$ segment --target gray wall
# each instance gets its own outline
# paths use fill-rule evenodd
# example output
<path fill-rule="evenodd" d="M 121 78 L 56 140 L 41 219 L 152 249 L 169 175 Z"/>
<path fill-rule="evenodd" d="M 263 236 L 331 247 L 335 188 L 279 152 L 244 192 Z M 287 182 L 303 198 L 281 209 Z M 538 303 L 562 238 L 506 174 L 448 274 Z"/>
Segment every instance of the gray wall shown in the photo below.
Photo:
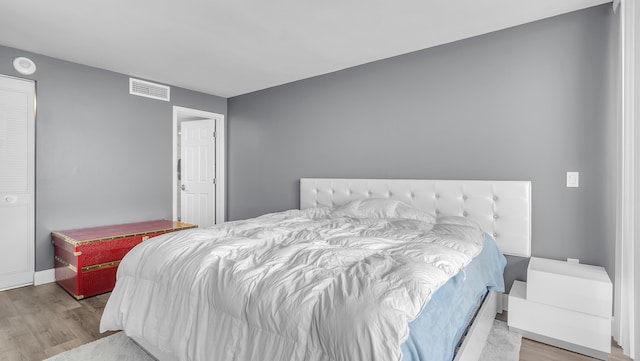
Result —
<path fill-rule="evenodd" d="M 229 99 L 228 152 L 228 219 L 240 219 L 298 207 L 298 179 L 302 177 L 405 178 L 531 180 L 533 185 L 533 255 L 558 259 L 579 258 L 581 262 L 605 266 L 613 279 L 615 208 L 615 82 L 617 50 L 616 20 L 608 4 L 509 29 Z M 514 278 L 525 279 L 527 260 L 510 257 L 505 277 L 509 287 Z M 580 171 L 580 188 L 565 188 L 566 171 Z"/>
<path fill-rule="evenodd" d="M 19 76 L 12 66 L 12 59 L 18 56 L 28 56 L 37 64 L 37 73 L 24 77 L 37 80 L 36 155 L 36 271 L 53 268 L 53 249 L 50 239 L 50 231 L 140 221 L 172 217 L 172 106 L 176 105 L 224 114 L 228 113 L 226 99 L 174 87 L 171 90 L 171 103 L 128 95 L 128 76 L 0 46 L 0 74 Z"/>

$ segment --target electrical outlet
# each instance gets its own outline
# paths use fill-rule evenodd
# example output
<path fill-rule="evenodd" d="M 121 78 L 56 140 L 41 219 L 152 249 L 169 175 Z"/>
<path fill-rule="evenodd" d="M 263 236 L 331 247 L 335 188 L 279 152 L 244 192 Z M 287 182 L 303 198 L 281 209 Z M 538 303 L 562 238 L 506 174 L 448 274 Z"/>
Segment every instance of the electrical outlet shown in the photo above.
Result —
<path fill-rule="evenodd" d="M 579 172 L 567 172 L 566 179 L 567 187 L 579 187 Z"/>

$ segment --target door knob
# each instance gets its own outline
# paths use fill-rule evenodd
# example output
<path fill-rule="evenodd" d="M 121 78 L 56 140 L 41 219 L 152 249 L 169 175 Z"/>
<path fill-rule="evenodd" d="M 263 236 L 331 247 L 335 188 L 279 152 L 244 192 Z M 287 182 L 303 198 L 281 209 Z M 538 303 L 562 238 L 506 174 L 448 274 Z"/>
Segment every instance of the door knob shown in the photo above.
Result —
<path fill-rule="evenodd" d="M 181 185 L 181 190 L 184 190 L 182 191 L 186 190 L 186 188 L 184 184 Z"/>

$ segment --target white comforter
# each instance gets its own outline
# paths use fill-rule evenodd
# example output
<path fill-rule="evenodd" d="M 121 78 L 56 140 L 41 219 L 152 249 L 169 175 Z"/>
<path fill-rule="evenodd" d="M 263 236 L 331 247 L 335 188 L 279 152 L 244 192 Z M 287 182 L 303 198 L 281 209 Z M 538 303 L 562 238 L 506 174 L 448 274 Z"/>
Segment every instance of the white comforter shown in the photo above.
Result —
<path fill-rule="evenodd" d="M 418 315 L 433 293 L 482 250 L 482 233 L 478 227 L 441 223 L 432 224 L 413 219 L 361 218 L 338 216 L 325 208 L 275 213 L 243 221 L 229 222 L 212 228 L 183 231 L 154 238 L 135 247 L 119 265 L 117 284 L 104 311 L 100 331 L 123 329 L 127 335 L 143 338 L 153 345 L 184 360 L 316 360 L 320 361 L 397 360 L 401 358 L 400 345 L 408 335 L 408 323 Z"/>

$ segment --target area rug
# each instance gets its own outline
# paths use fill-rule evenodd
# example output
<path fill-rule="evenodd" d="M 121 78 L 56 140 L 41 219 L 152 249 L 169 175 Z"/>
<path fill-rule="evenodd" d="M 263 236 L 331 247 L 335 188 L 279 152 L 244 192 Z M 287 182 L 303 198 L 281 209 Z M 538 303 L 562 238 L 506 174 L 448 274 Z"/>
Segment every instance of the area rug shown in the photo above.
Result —
<path fill-rule="evenodd" d="M 497 320 L 495 320 L 480 357 L 480 361 L 518 361 L 521 344 L 521 335 L 509 330 L 506 322 Z"/>
<path fill-rule="evenodd" d="M 78 347 L 47 359 L 45 361 L 142 361 L 154 361 L 155 359 L 148 354 L 122 332 L 117 333 L 109 336 Z"/>
<path fill-rule="evenodd" d="M 88 360 L 97 361 L 151 361 L 155 360 L 126 336 L 122 331 L 115 334 L 81 346 L 57 355 L 50 358 L 44 361 L 84 361 Z M 509 331 L 506 322 L 495 320 L 493 326 L 480 358 L 481 361 L 517 361 L 519 358 L 519 353 L 521 342 L 521 338 L 519 334 Z"/>

